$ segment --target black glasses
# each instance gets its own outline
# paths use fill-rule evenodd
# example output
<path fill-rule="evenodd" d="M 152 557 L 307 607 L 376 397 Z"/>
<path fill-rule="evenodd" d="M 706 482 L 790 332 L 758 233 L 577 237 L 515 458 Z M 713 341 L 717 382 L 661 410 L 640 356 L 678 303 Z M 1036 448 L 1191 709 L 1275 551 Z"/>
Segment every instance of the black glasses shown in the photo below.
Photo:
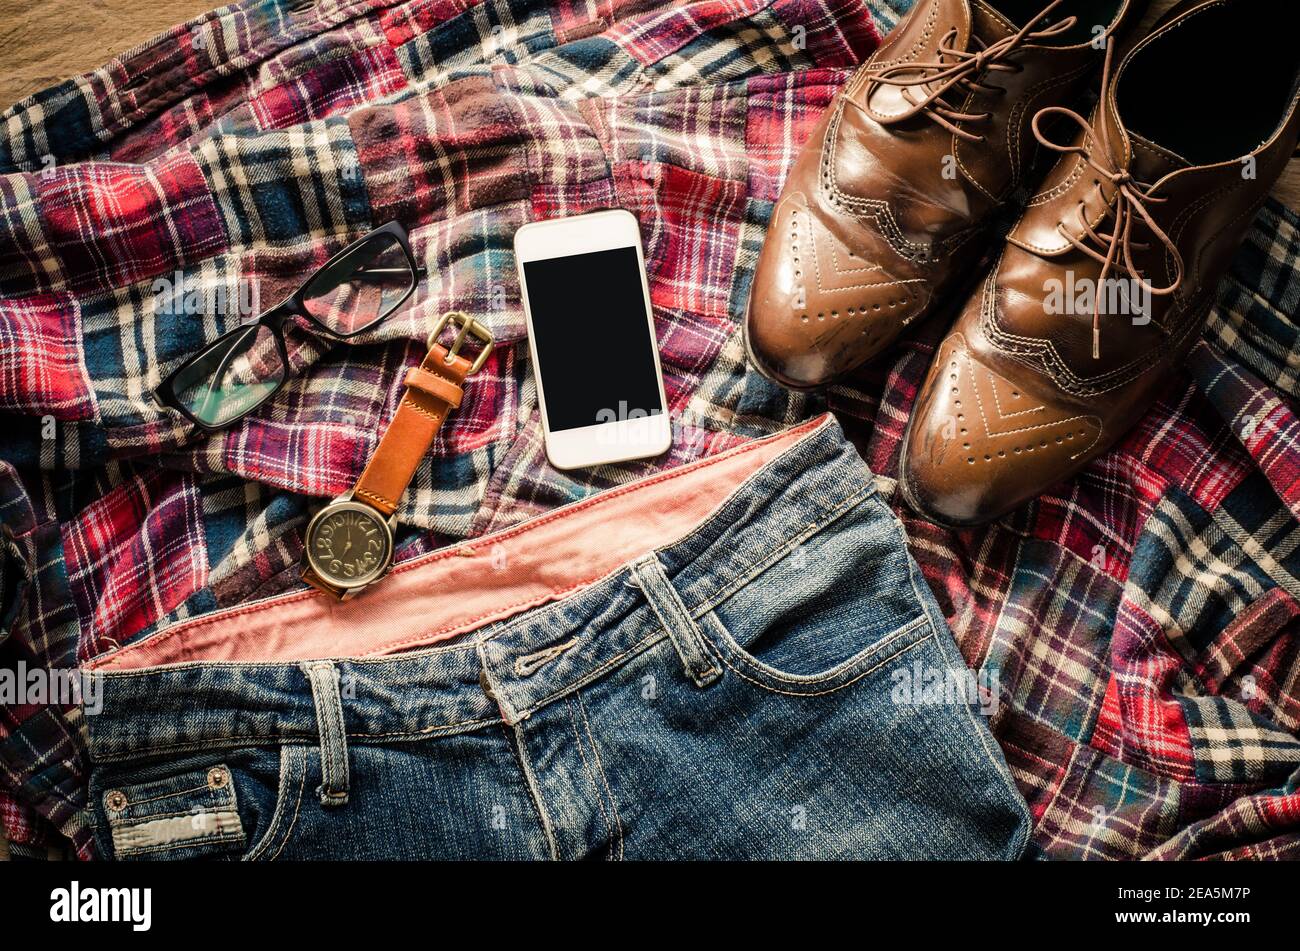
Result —
<path fill-rule="evenodd" d="M 274 396 L 288 379 L 288 356 L 283 329 L 285 322 L 299 316 L 328 336 L 346 340 L 378 325 L 409 299 L 423 270 L 414 260 L 406 230 L 395 221 L 372 231 L 339 252 L 308 278 L 289 298 L 251 322 L 221 335 L 171 373 L 155 391 L 158 401 L 177 410 L 205 431 L 223 428 L 248 415 Z"/>

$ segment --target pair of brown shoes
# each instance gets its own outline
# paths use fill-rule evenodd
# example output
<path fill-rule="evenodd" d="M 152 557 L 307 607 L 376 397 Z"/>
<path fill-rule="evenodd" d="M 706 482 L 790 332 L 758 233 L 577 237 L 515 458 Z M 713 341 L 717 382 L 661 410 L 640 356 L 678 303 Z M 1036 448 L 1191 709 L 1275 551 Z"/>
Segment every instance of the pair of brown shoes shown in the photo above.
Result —
<path fill-rule="evenodd" d="M 781 194 L 757 268 L 745 329 L 751 363 L 785 387 L 818 387 L 845 375 L 884 350 L 907 325 L 935 309 L 988 250 L 988 222 L 1024 182 L 1037 143 L 1062 154 L 1004 242 L 998 261 L 968 301 L 936 354 L 905 434 L 899 481 L 907 504 L 930 519 L 956 526 L 984 523 L 1022 505 L 1105 451 L 1147 411 L 1200 331 L 1237 245 L 1294 151 L 1300 132 L 1300 46 L 1261 0 L 1183 0 L 1121 56 L 1118 47 L 1145 11 L 1146 0 L 921 0 L 838 96 L 802 151 Z M 1101 63 L 1100 101 L 1089 120 L 1065 106 L 1085 89 Z"/>

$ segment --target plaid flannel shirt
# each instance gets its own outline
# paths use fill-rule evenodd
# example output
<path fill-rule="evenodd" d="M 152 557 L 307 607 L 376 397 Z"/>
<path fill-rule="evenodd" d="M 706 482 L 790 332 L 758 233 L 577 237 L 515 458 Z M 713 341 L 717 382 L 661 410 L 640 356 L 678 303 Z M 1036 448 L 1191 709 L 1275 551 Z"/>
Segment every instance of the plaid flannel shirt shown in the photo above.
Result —
<path fill-rule="evenodd" d="M 503 527 L 594 492 L 782 428 L 830 404 L 890 494 L 905 416 L 942 329 L 929 321 L 855 379 L 819 397 L 784 392 L 746 369 L 738 329 L 765 226 L 787 170 L 823 108 L 911 0 L 581 0 L 323 0 L 296 12 L 287 0 L 246 0 L 186 23 L 101 69 L 35 96 L 0 115 L 0 662 L 66 667 L 195 615 L 294 586 L 310 504 L 353 484 L 438 313 L 455 307 L 488 324 L 501 343 L 422 464 L 402 504 L 399 560 Z M 953 534 L 903 514 L 913 546 L 971 665 L 1000 671 L 995 729 L 1037 819 L 1036 849 L 1059 857 L 1291 856 L 1300 842 L 1300 671 L 1295 658 L 1300 596 L 1300 426 L 1290 408 L 1300 395 L 1293 353 L 1300 253 L 1296 217 L 1274 205 L 1260 217 L 1187 371 L 1122 446 L 1021 512 L 991 528 Z M 510 247 L 513 231 L 526 220 L 624 206 L 640 217 L 675 440 L 667 458 L 567 474 L 547 466 Z M 344 243 L 391 218 L 404 222 L 429 273 L 412 305 L 352 346 L 291 334 L 292 379 L 271 404 L 229 431 L 202 438 L 148 395 L 188 353 L 243 318 L 236 308 L 186 307 L 187 295 L 236 301 L 250 287 L 269 306 Z M 0 712 L 0 816 L 10 840 L 32 852 L 63 836 L 88 858 L 80 711 L 46 703 Z"/>

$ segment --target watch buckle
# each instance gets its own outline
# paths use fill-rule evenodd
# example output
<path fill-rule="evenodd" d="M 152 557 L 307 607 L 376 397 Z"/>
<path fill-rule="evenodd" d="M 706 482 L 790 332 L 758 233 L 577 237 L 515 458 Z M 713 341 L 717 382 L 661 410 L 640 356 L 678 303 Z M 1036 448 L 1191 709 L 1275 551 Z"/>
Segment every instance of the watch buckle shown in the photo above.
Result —
<path fill-rule="evenodd" d="M 450 311 L 441 316 L 428 338 L 427 343 L 428 349 L 432 348 L 449 322 L 459 327 L 445 360 L 448 365 L 452 362 L 452 358 L 460 352 L 467 335 L 471 335 L 483 346 L 475 358 L 467 375 L 475 373 L 481 368 L 494 348 L 494 339 L 490 330 L 480 322 L 462 312 Z"/>

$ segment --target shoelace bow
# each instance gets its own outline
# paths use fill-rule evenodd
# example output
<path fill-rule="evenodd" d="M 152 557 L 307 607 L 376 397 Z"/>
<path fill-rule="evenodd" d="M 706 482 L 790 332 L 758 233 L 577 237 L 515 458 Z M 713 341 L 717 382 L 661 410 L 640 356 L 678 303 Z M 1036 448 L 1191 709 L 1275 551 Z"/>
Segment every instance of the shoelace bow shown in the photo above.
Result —
<path fill-rule="evenodd" d="M 1015 73 L 1023 71 L 1023 66 L 1001 62 L 1025 42 L 1055 38 L 1076 26 L 1077 17 L 1069 17 L 1043 30 L 1033 30 L 1034 25 L 1046 17 L 1065 0 L 1053 0 L 1045 9 L 1015 34 L 989 44 L 976 37 L 971 38 L 981 47 L 977 52 L 955 49 L 951 45 L 959 33 L 955 27 L 941 39 L 937 61 L 904 63 L 888 67 L 871 77 L 870 84 L 895 86 L 903 89 L 902 95 L 914 106 L 911 110 L 879 121 L 892 124 L 923 114 L 951 133 L 972 142 L 984 141 L 986 137 L 960 128 L 957 123 L 978 123 L 992 119 L 992 113 L 962 113 L 941 97 L 955 88 L 1005 94 L 1007 89 L 975 81 L 971 76 L 984 70 Z M 933 84 L 922 100 L 913 99 L 909 91 L 912 87 Z"/>
<path fill-rule="evenodd" d="M 1087 203 L 1081 199 L 1076 210 L 1085 235 L 1106 250 L 1104 254 L 1066 230 L 1065 222 L 1058 222 L 1057 230 L 1075 248 L 1102 264 L 1094 301 L 1092 357 L 1100 358 L 1100 322 L 1106 282 L 1112 271 L 1122 268 L 1137 285 L 1152 296 L 1166 296 L 1175 292 L 1182 284 L 1184 276 L 1184 262 L 1176 244 L 1155 221 L 1147 207 L 1148 203 L 1163 203 L 1169 199 L 1155 195 L 1155 186 L 1137 181 L 1128 169 L 1115 169 L 1108 122 L 1101 121 L 1100 149 L 1093 148 L 1093 131 L 1088 121 L 1079 113 L 1064 107 L 1055 106 L 1041 109 L 1032 120 L 1032 130 L 1037 140 L 1045 147 L 1063 154 L 1079 154 L 1100 176 L 1093 182 L 1104 210 L 1102 216 L 1115 216 L 1115 227 L 1110 234 L 1099 233 L 1087 220 Z M 1149 250 L 1151 244 L 1133 241 L 1134 220 L 1139 218 L 1167 249 L 1173 261 L 1176 275 L 1168 286 L 1159 288 L 1145 278 L 1132 260 L 1132 252 Z M 1040 131 L 1039 123 L 1045 115 L 1059 115 L 1076 123 L 1084 132 L 1083 145 L 1063 146 L 1050 140 Z M 1114 186 L 1116 193 L 1114 210 L 1107 209 L 1101 182 L 1102 177 Z M 1102 89 L 1109 90 L 1113 47 L 1110 43 L 1103 68 Z"/>

